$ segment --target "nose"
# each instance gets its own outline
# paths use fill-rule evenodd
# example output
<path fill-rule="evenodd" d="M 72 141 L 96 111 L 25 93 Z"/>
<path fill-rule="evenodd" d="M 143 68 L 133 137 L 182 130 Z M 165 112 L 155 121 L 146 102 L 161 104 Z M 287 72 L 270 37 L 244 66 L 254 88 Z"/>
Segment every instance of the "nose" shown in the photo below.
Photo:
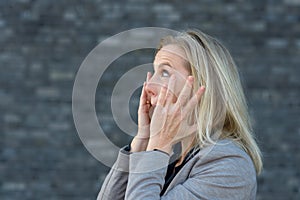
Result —
<path fill-rule="evenodd" d="M 147 85 L 145 89 L 146 89 L 147 94 L 149 97 L 153 97 L 157 96 L 158 92 L 157 94 L 158 88 L 158 84 L 150 80 L 150 81 L 147 82 Z"/>
<path fill-rule="evenodd" d="M 155 75 L 151 77 L 150 80 L 148 80 L 145 90 L 147 93 L 148 98 L 153 102 L 151 103 L 155 102 L 155 100 L 158 96 L 158 92 L 160 91 L 160 87 L 161 85 L 157 79 L 156 81 L 156 77 Z"/>

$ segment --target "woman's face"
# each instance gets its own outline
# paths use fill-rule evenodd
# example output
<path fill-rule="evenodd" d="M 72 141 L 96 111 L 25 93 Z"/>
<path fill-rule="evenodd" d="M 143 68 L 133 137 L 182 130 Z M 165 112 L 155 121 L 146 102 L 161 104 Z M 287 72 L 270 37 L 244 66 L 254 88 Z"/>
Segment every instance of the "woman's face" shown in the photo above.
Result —
<path fill-rule="evenodd" d="M 175 88 L 173 92 L 174 96 L 173 102 L 175 102 L 178 96 L 184 85 L 186 80 L 190 73 L 187 67 L 188 66 L 188 62 L 186 58 L 186 55 L 182 48 L 175 45 L 166 45 L 159 50 L 156 55 L 153 64 L 154 68 L 154 72 L 152 76 L 148 82 L 146 89 L 148 99 L 151 103 L 150 114 L 150 118 L 157 103 L 159 93 L 161 87 L 165 84 L 167 85 L 172 74 L 175 76 Z"/>

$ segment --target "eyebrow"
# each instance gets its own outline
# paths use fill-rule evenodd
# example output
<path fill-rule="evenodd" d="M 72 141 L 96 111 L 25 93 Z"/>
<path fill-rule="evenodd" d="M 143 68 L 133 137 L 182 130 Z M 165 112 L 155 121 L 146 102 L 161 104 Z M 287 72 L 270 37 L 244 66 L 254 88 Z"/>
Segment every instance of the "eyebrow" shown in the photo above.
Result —
<path fill-rule="evenodd" d="M 160 65 L 153 65 L 158 67 L 156 68 L 160 68 L 166 65 L 170 67 L 170 68 L 174 68 L 173 67 L 169 62 L 164 62 L 162 63 L 158 64 Z"/>

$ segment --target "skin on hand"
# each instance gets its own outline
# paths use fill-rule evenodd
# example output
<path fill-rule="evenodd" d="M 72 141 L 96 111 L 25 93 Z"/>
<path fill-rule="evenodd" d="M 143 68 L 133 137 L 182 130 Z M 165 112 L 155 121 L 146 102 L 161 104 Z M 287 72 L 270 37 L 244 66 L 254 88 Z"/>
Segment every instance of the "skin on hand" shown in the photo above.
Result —
<path fill-rule="evenodd" d="M 146 87 L 147 82 L 151 79 L 151 74 L 152 73 L 148 72 L 146 82 L 144 82 L 140 98 L 140 101 L 138 111 L 138 132 L 137 134 L 132 141 L 131 146 L 131 152 L 134 152 L 145 151 L 147 147 L 150 135 L 150 123 L 149 110 L 151 105 L 148 100 L 149 98 L 145 89 Z"/>
<path fill-rule="evenodd" d="M 158 97 L 158 101 L 151 120 L 150 127 L 150 139 L 146 150 L 151 150 L 158 149 L 166 152 L 170 154 L 172 150 L 172 145 L 180 141 L 194 133 L 197 129 L 197 124 L 189 125 L 187 119 L 188 114 L 193 111 L 193 110 L 198 103 L 205 90 L 205 89 L 202 85 L 195 94 L 191 96 L 193 82 L 194 78 L 191 76 L 188 77 L 185 84 L 176 101 L 173 101 L 174 95 L 175 81 L 176 77 L 172 75 L 169 81 L 168 86 L 164 85 L 161 89 Z"/>
<path fill-rule="evenodd" d="M 192 128 L 187 126 L 187 122 L 185 120 L 183 109 L 187 104 L 187 100 L 191 98 L 191 94 L 193 82 L 192 77 L 188 78 L 191 73 L 185 53 L 183 49 L 175 45 L 166 45 L 159 50 L 156 55 L 153 63 L 154 69 L 154 74 L 147 73 L 147 82 L 143 85 L 138 112 L 138 132 L 131 144 L 131 151 L 134 152 L 157 149 L 163 149 L 165 145 L 167 153 L 171 149 L 171 145 L 176 141 L 180 141 L 180 138 L 182 138 L 182 147 L 189 146 L 192 138 L 187 137 L 177 137 L 170 141 L 175 136 L 175 132 L 177 133 L 183 132 L 188 135 L 192 134 Z M 182 123 L 177 124 L 173 124 L 172 118 L 163 118 L 174 114 L 182 120 Z M 174 106 L 177 106 L 178 111 L 176 114 L 175 110 Z M 172 105 L 169 111 L 166 106 Z M 161 102 L 166 98 L 167 102 Z M 159 104 L 158 101 L 159 97 L 161 98 Z M 190 131 L 186 132 L 188 127 Z M 177 98 L 181 96 L 179 101 Z"/>

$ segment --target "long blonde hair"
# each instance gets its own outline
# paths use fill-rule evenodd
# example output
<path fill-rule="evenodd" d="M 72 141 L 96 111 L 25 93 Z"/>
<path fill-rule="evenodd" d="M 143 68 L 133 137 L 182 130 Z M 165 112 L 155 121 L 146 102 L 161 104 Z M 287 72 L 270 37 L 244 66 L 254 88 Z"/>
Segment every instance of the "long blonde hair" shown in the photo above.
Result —
<path fill-rule="evenodd" d="M 256 169 L 258 175 L 262 169 L 262 160 L 260 150 L 254 138 L 253 131 L 248 112 L 247 104 L 236 65 L 227 49 L 218 41 L 214 38 L 198 30 L 190 30 L 175 36 L 169 36 L 162 39 L 158 50 L 167 45 L 172 44 L 179 46 L 185 51 L 189 65 L 188 67 L 194 77 L 194 92 L 203 84 L 206 88 L 204 95 L 196 108 L 193 116 L 196 120 L 199 132 L 196 136 L 196 142 L 200 147 L 208 143 L 213 143 L 218 139 L 222 139 L 229 138 L 233 140 L 248 153 L 252 160 Z"/>

